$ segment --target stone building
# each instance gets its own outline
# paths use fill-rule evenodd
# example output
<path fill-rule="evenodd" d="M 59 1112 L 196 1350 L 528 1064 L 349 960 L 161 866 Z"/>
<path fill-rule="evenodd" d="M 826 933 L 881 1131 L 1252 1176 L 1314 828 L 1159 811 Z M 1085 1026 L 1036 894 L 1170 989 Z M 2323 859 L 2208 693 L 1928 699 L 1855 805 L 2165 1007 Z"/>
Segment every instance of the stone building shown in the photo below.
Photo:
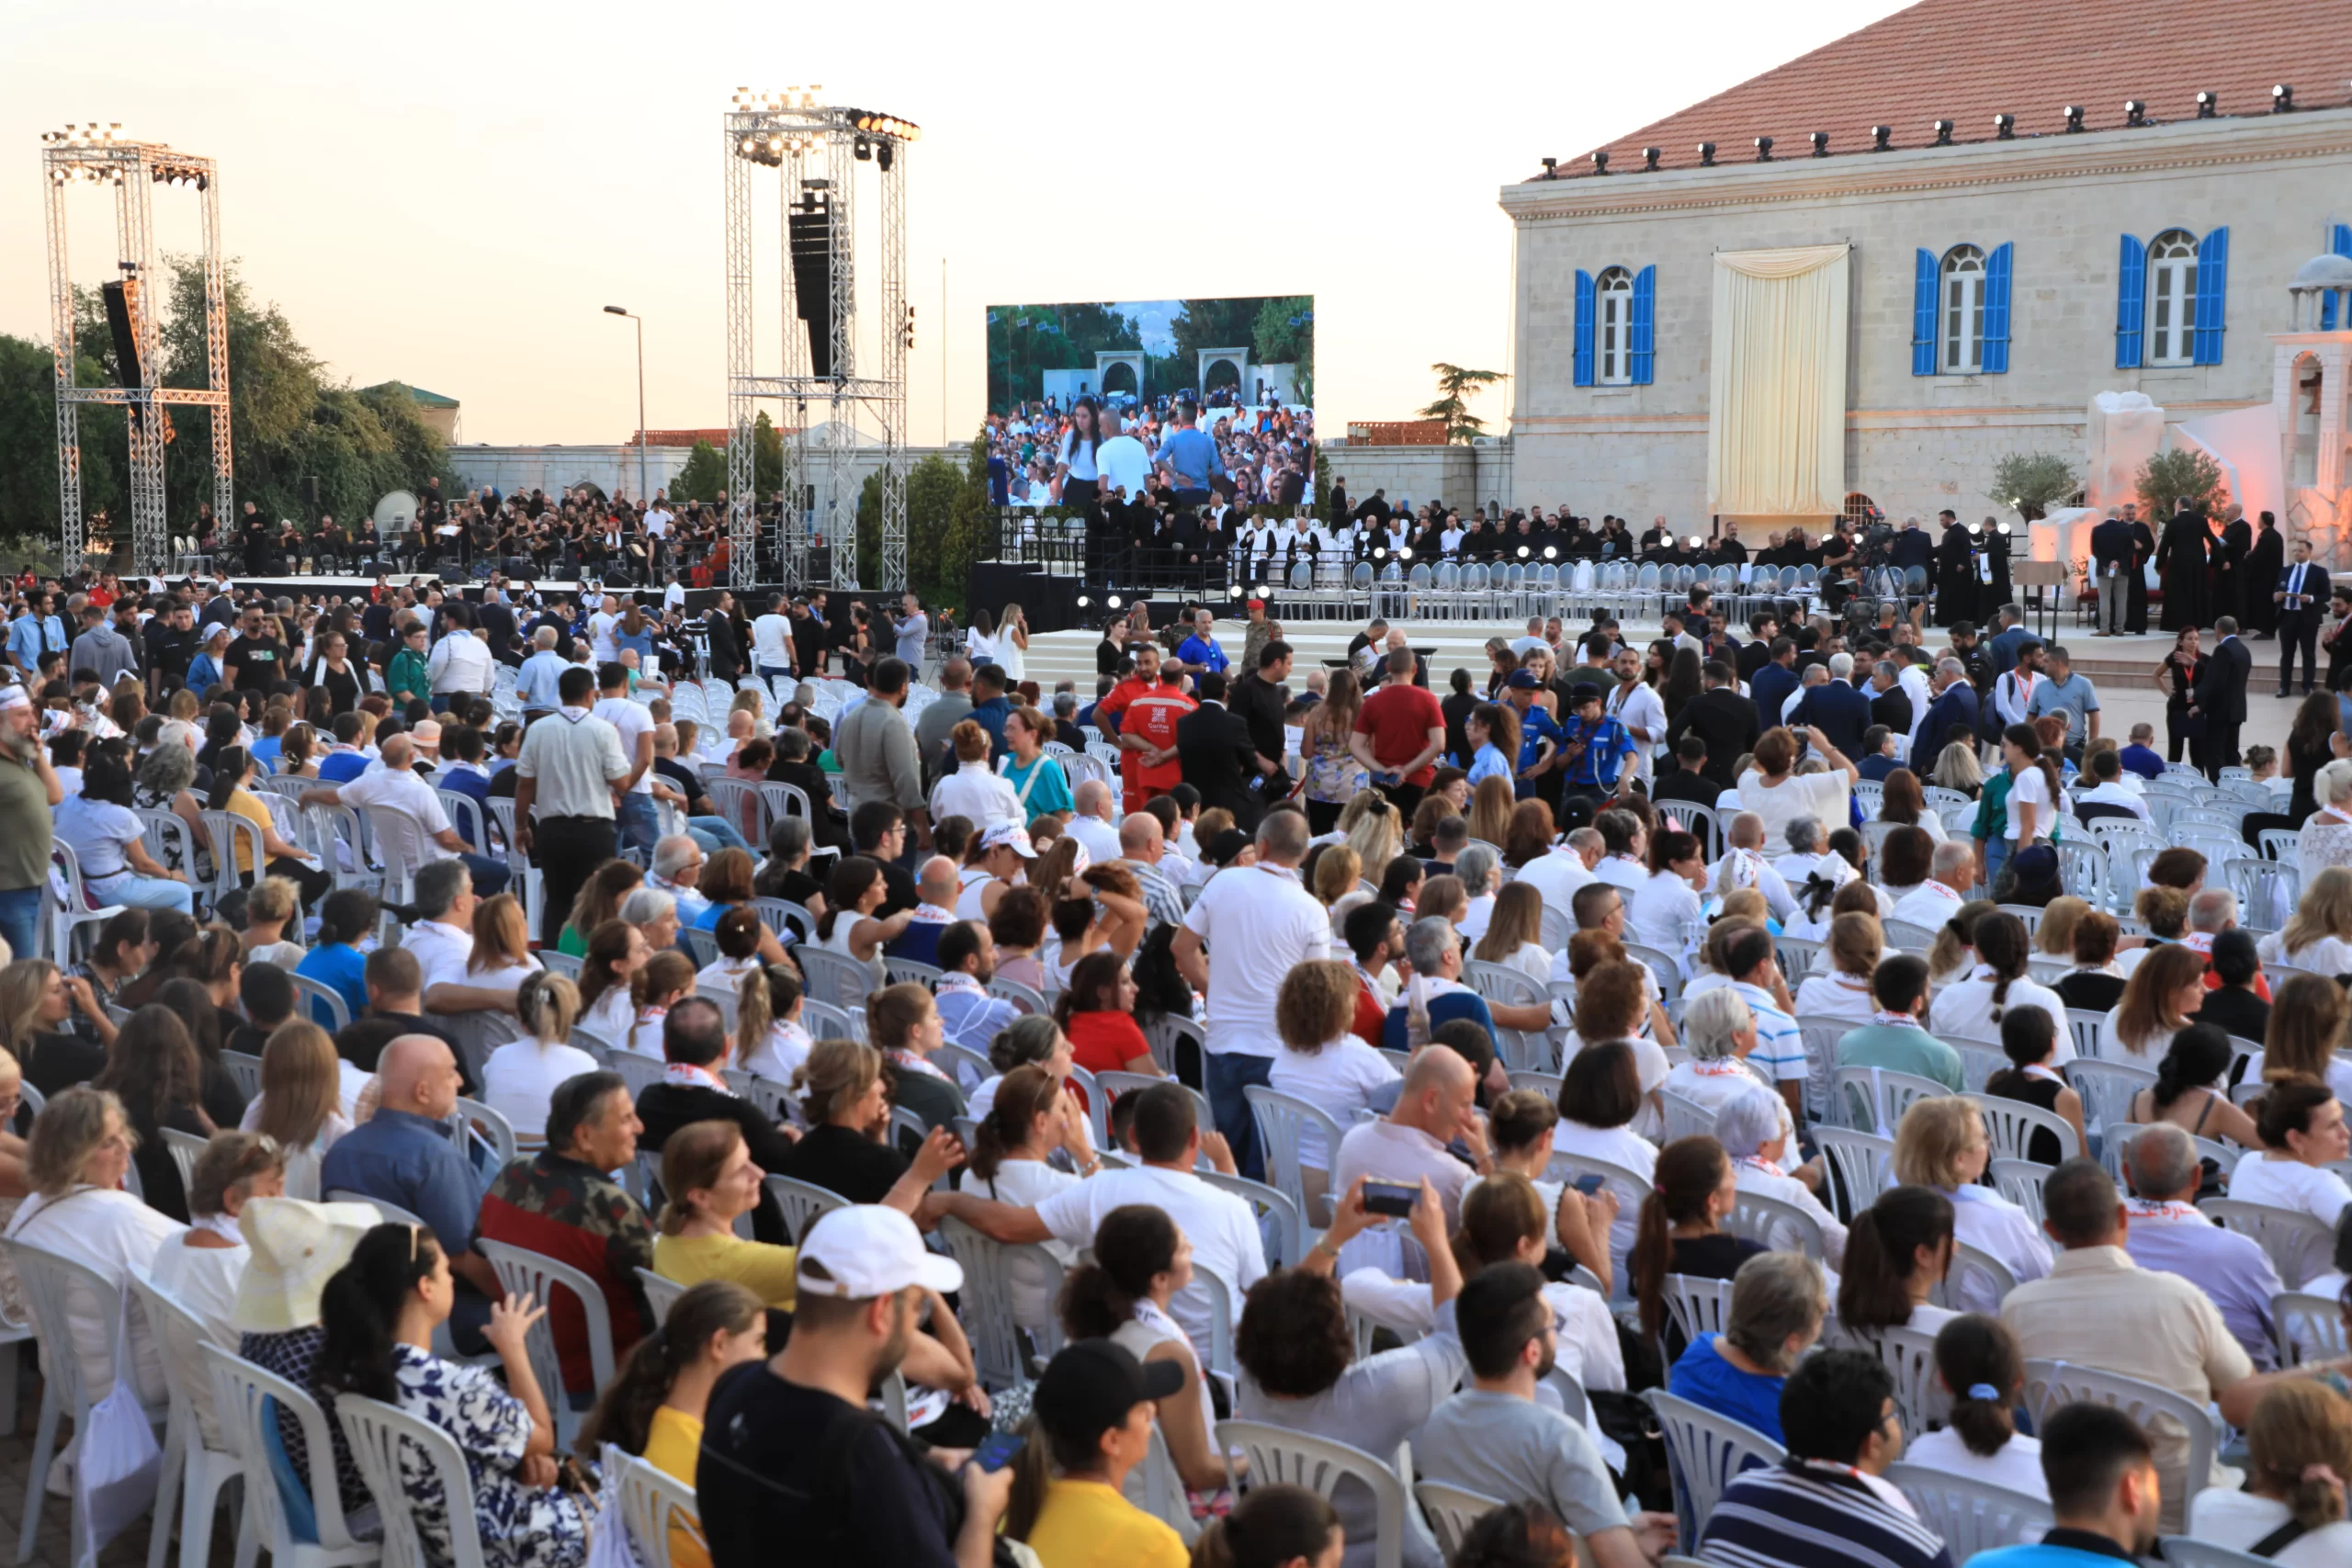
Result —
<path fill-rule="evenodd" d="M 2328 7 L 2292 0 L 2147 0 L 2124 23 L 2090 0 L 1927 0 L 1501 192 L 1517 231 L 1516 369 L 1508 501 L 1695 525 L 1715 512 L 1761 531 L 1770 518 L 1819 520 L 1871 501 L 1892 516 L 1999 513 L 1990 476 L 2006 452 L 2056 452 L 2085 467 L 2094 398 L 2136 391 L 2159 406 L 2176 445 L 2233 412 L 2272 403 L 2285 379 L 2269 334 L 2290 331 L 2289 286 L 2317 253 L 2352 254 L 2352 32 L 2324 24 Z M 2290 491 L 2298 477 L 2292 437 L 2269 464 Z"/>

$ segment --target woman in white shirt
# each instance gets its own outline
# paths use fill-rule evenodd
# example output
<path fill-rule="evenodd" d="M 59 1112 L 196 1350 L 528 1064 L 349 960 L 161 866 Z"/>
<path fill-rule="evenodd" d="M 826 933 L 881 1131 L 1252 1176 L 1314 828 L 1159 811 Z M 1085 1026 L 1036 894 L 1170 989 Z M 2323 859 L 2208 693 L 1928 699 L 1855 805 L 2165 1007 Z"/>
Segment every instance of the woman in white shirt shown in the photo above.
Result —
<path fill-rule="evenodd" d="M 540 972 L 526 977 L 516 989 L 516 1016 L 525 1036 L 498 1047 L 488 1055 L 482 1070 L 484 1102 L 505 1117 L 520 1141 L 535 1145 L 543 1142 L 551 1097 L 555 1088 L 571 1077 L 601 1068 L 598 1060 L 568 1042 L 581 1011 L 580 992 L 570 978 Z"/>
<path fill-rule="evenodd" d="M 2054 1262 L 2050 1244 L 2026 1211 L 1979 1183 L 1990 1158 L 1989 1140 L 1976 1105 L 1963 1097 L 1949 1096 L 1917 1100 L 1905 1111 L 1895 1135 L 1894 1170 L 1899 1181 L 1935 1188 L 1955 1205 L 1955 1239 L 1994 1258 L 2021 1283 L 2048 1275 Z M 2000 1300 L 1988 1277 L 1961 1267 L 1948 1285 L 1947 1297 L 1966 1312 L 1997 1312 Z"/>
<path fill-rule="evenodd" d="M 1645 1101 L 1632 1050 L 1624 1041 L 1614 1041 L 1589 1047 L 1566 1061 L 1560 1098 L 1562 1119 L 1554 1131 L 1555 1154 L 1604 1161 L 1631 1174 L 1638 1185 L 1613 1179 L 1606 1184 L 1617 1200 L 1619 1209 L 1611 1229 L 1610 1247 L 1614 1269 L 1621 1275 L 1634 1242 L 1642 1201 L 1652 1189 L 1658 1146 L 1636 1134 L 1631 1125 Z"/>
<path fill-rule="evenodd" d="M 8 1236 L 64 1256 L 95 1270 L 110 1285 L 120 1287 L 132 1273 L 151 1274 L 160 1248 L 175 1241 L 186 1228 L 120 1188 L 131 1161 L 132 1136 L 119 1101 L 109 1092 L 77 1085 L 51 1098 L 33 1126 L 26 1156 L 26 1179 L 33 1190 L 7 1228 Z M 94 1393 L 110 1387 L 113 1375 L 112 1298 L 96 1313 L 85 1303 L 66 1325 L 85 1381 Z M 142 1314 L 133 1312 L 127 1329 L 133 1385 L 142 1404 L 160 1406 L 168 1395 L 158 1345 Z"/>
<path fill-rule="evenodd" d="M 1680 958 L 1687 976 L 1692 931 L 1702 917 L 1700 892 L 1706 885 L 1708 871 L 1697 837 L 1688 832 L 1668 829 L 1652 836 L 1649 848 L 1650 876 L 1632 897 L 1627 919 L 1628 933 L 1638 942 Z"/>
<path fill-rule="evenodd" d="M 1996 1044 L 2001 1040 L 2001 1021 L 2007 1011 L 2022 1006 L 2040 1007 L 2063 1024 L 2067 1006 L 2056 992 L 2026 977 L 2032 942 L 2022 920 L 2016 915 L 1996 910 L 1980 918 L 1973 930 L 1974 948 L 1978 961 L 1966 978 L 1944 987 L 1934 995 L 1928 1022 L 1929 1032 L 1948 1042 L 1956 1038 Z M 2062 1068 L 2075 1058 L 2069 1031 L 2060 1029 L 2052 1066 Z"/>
<path fill-rule="evenodd" d="M 1876 1005 L 1871 991 L 1871 982 L 1883 952 L 1883 934 L 1878 919 L 1869 913 L 1857 911 L 1836 914 L 1829 923 L 1825 954 L 1829 964 L 1829 971 L 1809 974 L 1798 987 L 1794 998 L 1799 1021 L 1816 1019 L 1835 1020 L 1859 1028 L 1871 1022 Z"/>
<path fill-rule="evenodd" d="M 1283 1047 L 1272 1065 L 1268 1087 L 1303 1100 L 1330 1115 L 1343 1134 L 1354 1124 L 1358 1111 L 1368 1109 L 1385 1111 L 1394 1105 L 1401 1074 L 1390 1061 L 1351 1032 L 1359 984 L 1350 964 L 1329 960 L 1299 964 L 1285 977 L 1277 995 L 1274 1022 Z M 1300 1128 L 1298 1154 L 1311 1224 L 1320 1224 L 1330 1155 L 1320 1129 L 1308 1124 Z"/>
<path fill-rule="evenodd" d="M 771 965 L 745 977 L 737 989 L 739 999 L 736 1057 L 745 1071 L 788 1086 L 813 1049 L 813 1038 L 800 1021 L 805 1001 L 799 976 L 783 965 Z M 976 1117 L 982 1113 L 967 1106 Z"/>
<path fill-rule="evenodd" d="M 2291 974 L 2279 979 L 2273 998 L 2264 1048 L 2248 1055 L 2240 1081 L 2301 1075 L 2325 1081 L 2345 1102 L 2352 1104 L 2352 1060 L 2336 1051 L 2347 1011 L 2346 993 L 2331 977 Z"/>
<path fill-rule="evenodd" d="M 262 1052 L 260 1091 L 244 1110 L 240 1130 L 266 1134 L 282 1153 L 282 1171 L 277 1194 L 315 1202 L 321 1198 L 320 1169 L 328 1148 L 355 1127 L 343 1104 L 342 1062 L 327 1032 L 314 1023 L 300 1021 L 283 1024 L 270 1034 Z"/>
<path fill-rule="evenodd" d="M 1515 882 L 1504 886 L 1495 897 L 1493 912 L 1485 933 L 1476 942 L 1470 955 L 1479 961 L 1497 964 L 1526 974 L 1540 986 L 1549 985 L 1553 958 L 1540 942 L 1543 905 L 1541 895 L 1532 885 Z"/>
<path fill-rule="evenodd" d="M 997 661 L 999 647 L 993 617 L 986 608 L 975 608 L 972 612 L 966 636 L 965 652 L 967 659 L 974 668 Z"/>
<path fill-rule="evenodd" d="M 615 918 L 599 924 L 587 939 L 587 953 L 582 966 L 578 985 L 582 1009 L 576 1026 L 593 1032 L 604 1045 L 623 1049 L 636 1017 L 631 997 L 635 975 L 650 956 L 644 937 L 637 928 Z"/>
<path fill-rule="evenodd" d="M 932 820 L 940 821 L 950 816 L 962 816 L 971 822 L 977 833 L 1005 824 L 1023 825 L 1026 819 L 1014 786 L 990 767 L 991 739 L 988 731 L 975 720 L 965 719 L 954 726 L 950 738 L 957 767 L 936 783 L 931 799 Z"/>
<path fill-rule="evenodd" d="M 826 912 L 819 918 L 815 945 L 865 964 L 874 989 L 888 983 L 883 946 L 901 934 L 911 921 L 913 909 L 903 909 L 886 919 L 876 919 L 875 912 L 889 895 L 880 863 L 869 857 L 854 855 L 842 858 L 831 874 L 825 891 Z"/>
<path fill-rule="evenodd" d="M 2147 956 L 2133 969 L 2117 1008 L 2107 1014 L 2101 1028 L 2099 1055 L 2105 1058 L 2154 1067 L 2178 1030 L 2187 1027 L 2191 1016 L 2202 1007 L 2207 956 L 2175 942 L 2149 948 Z"/>
<path fill-rule="evenodd" d="M 232 1320 L 236 1295 L 250 1253 L 236 1219 L 250 1199 L 285 1197 L 286 1165 L 281 1146 L 259 1133 L 217 1133 L 196 1160 L 187 1191 L 192 1224 L 156 1251 L 150 1280 L 204 1323 L 209 1339 L 224 1349 L 235 1350 L 240 1336 Z"/>
<path fill-rule="evenodd" d="M 1764 1087 L 1779 1108 L 1778 1117 L 1788 1149 L 1796 1147 L 1795 1130 L 1790 1110 L 1772 1084 L 1745 1060 L 1758 1044 L 1754 1017 L 1746 1000 L 1728 986 L 1706 992 L 1687 1006 L 1681 1040 L 1690 1058 L 1671 1067 L 1662 1091 L 1691 1100 L 1711 1117 L 1748 1087 Z"/>
<path fill-rule="evenodd" d="M 2049 1495 L 2041 1468 L 2040 1439 L 2016 1433 L 2012 1416 L 2024 1390 L 2024 1364 L 2015 1336 L 1996 1317 L 1979 1314 L 1951 1317 L 1936 1333 L 1935 1356 L 1938 1378 L 1952 1398 L 1946 1424 L 1937 1431 L 1917 1436 L 1907 1445 L 1905 1460 L 1946 1473 L 1999 1487 L 2046 1502 Z"/>
<path fill-rule="evenodd" d="M 1758 739 L 1753 753 L 1754 770 L 1737 778 L 1738 808 L 1758 814 L 1767 829 L 1762 852 L 1775 858 L 1790 852 L 1785 829 L 1791 820 L 1803 818 L 1826 823 L 1845 824 L 1849 818 L 1849 799 L 1859 773 L 1817 728 L 1806 729 L 1804 736 L 1812 754 L 1823 758 L 1828 772 L 1813 775 L 1795 774 L 1799 737 L 1783 726 L 1774 726 Z"/>
<path fill-rule="evenodd" d="M 2347 1129 L 2341 1102 L 2325 1084 L 2301 1077 L 2271 1082 L 2265 1091 L 2256 1125 L 2265 1148 L 2262 1152 L 2248 1151 L 2230 1176 L 2231 1199 L 2310 1213 L 2333 1229 L 2352 1198 L 2352 1190 L 2328 1166 L 2352 1155 L 2352 1129 Z"/>
<path fill-rule="evenodd" d="M 2267 1390 L 2259 1399 L 2247 1424 L 2248 1465 L 2243 1491 L 2210 1486 L 2190 1498 L 2187 1532 L 2199 1542 L 2246 1552 L 2289 1568 L 2336 1568 L 2352 1560 L 2352 1523 L 2346 1519 L 2345 1477 L 2352 1474 L 2352 1404 L 2330 1389 L 2312 1382 L 2290 1382 Z"/>
<path fill-rule="evenodd" d="M 1739 1089 L 1722 1104 L 1715 1116 L 1714 1134 L 1733 1161 L 1738 1189 L 1788 1203 L 1809 1214 L 1820 1227 L 1826 1263 L 1831 1269 L 1841 1268 L 1848 1240 L 1848 1229 L 1803 1180 L 1785 1173 L 1781 1166 L 1792 1147 L 1787 1129 L 1788 1110 L 1777 1093 L 1755 1083 Z M 1776 1250 L 1798 1250 L 1795 1226 L 1784 1223 L 1775 1226 L 1767 1245 Z"/>
<path fill-rule="evenodd" d="M 2332 866 L 2322 871 L 2306 885 L 2295 912 L 2284 929 L 2261 938 L 2256 953 L 2266 964 L 2287 964 L 2329 976 L 2352 972 L 2352 868 Z M 2352 762 L 2346 762 L 2346 773 L 2352 774 Z"/>
<path fill-rule="evenodd" d="M 1033 1065 L 1018 1067 L 1000 1079 L 986 1117 L 979 1123 L 969 1168 L 991 1201 L 1031 1208 L 1099 1170 L 1100 1163 L 1091 1147 L 1086 1113 L 1043 1066 Z M 1015 1257 L 1010 1260 L 1010 1285 L 1015 1322 L 1032 1332 L 1052 1328 L 1056 1281 L 1032 1258 Z M 1050 1238 L 1042 1244 L 1065 1269 L 1077 1266 L 1077 1248 Z M 1075 1175 L 1046 1163 L 1056 1149 L 1064 1151 L 1076 1167 Z"/>
<path fill-rule="evenodd" d="M 1837 1314 L 1840 1328 L 1849 1339 L 1869 1337 L 1885 1327 L 1899 1326 L 1931 1334 L 1960 1314 L 1931 1303 L 1929 1297 L 1945 1280 L 1955 1252 L 1955 1206 L 1942 1193 L 1923 1186 L 1904 1185 L 1888 1189 L 1857 1214 L 1849 1229 L 1838 1281 Z"/>
<path fill-rule="evenodd" d="M 541 965 L 529 950 L 527 927 L 520 902 L 511 894 L 503 893 L 482 901 L 475 910 L 472 922 L 473 942 L 461 981 L 466 988 L 497 992 L 512 998 L 526 979 L 541 972 Z"/>
<path fill-rule="evenodd" d="M 2303 822 L 2299 833 L 2298 860 L 2306 890 L 2329 869 L 2352 865 L 2352 761 L 2340 758 L 2323 766 L 2314 777 L 2314 796 L 2321 808 Z"/>
<path fill-rule="evenodd" d="M 1997 880 L 2001 868 L 2011 855 L 2035 843 L 2048 843 L 2064 797 L 2056 766 L 2042 751 L 2041 742 L 2030 724 L 2012 724 L 2003 731 L 2002 752 L 2013 780 L 2007 802 L 2005 828 L 1997 852 L 1989 848 L 1985 872 L 1988 886 Z"/>
<path fill-rule="evenodd" d="M 1465 952 L 1486 934 L 1493 916 L 1500 859 L 1498 851 L 1491 845 L 1474 841 L 1457 853 L 1454 863 L 1456 876 L 1462 883 L 1467 903 L 1463 914 L 1455 922 Z"/>

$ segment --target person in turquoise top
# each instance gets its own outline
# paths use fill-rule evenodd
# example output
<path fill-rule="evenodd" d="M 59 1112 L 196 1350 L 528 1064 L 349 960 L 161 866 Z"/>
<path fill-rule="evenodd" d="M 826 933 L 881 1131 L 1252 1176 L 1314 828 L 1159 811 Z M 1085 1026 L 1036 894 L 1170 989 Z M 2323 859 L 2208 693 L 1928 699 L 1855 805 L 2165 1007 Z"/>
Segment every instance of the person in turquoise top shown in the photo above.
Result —
<path fill-rule="evenodd" d="M 1871 978 L 1871 990 L 1876 1008 L 1871 1023 L 1843 1034 L 1837 1046 L 1838 1067 L 1874 1067 L 1914 1075 L 1940 1083 L 1955 1095 L 1965 1091 L 1962 1063 L 1955 1049 L 1929 1035 L 1919 1021 L 1928 1007 L 1928 968 L 1924 957 L 1899 953 L 1883 959 Z"/>
<path fill-rule="evenodd" d="M 1489 776 L 1513 782 L 1518 770 L 1513 760 L 1521 752 L 1516 713 L 1508 706 L 1482 703 L 1465 717 L 1465 733 L 1474 752 L 1467 777 L 1474 789 Z"/>
<path fill-rule="evenodd" d="M 431 697 L 431 683 L 427 671 L 428 632 L 421 623 L 413 623 L 402 637 L 401 647 L 389 662 L 386 678 L 386 690 L 394 702 L 396 711 L 402 711 L 410 700 Z"/>
<path fill-rule="evenodd" d="M 2160 1484 L 2151 1442 L 2139 1425 L 2121 1411 L 2103 1404 L 2075 1402 L 2049 1414 L 2041 1437 L 2041 1461 L 2055 1522 L 2036 1544 L 2000 1548 L 1971 1557 L 1968 1568 L 2109 1568 L 2117 1562 L 2132 1562 L 2154 1553 L 2159 1536 Z"/>
<path fill-rule="evenodd" d="M 1065 768 L 1057 761 L 1043 754 L 1042 746 L 1054 736 L 1053 723 L 1035 708 L 1014 706 L 1007 716 L 1004 733 L 1010 752 L 1001 764 L 1001 773 L 1012 785 L 1022 806 L 1023 820 L 1032 821 L 1043 815 L 1058 815 L 1066 819 L 1074 813 L 1074 799 Z"/>

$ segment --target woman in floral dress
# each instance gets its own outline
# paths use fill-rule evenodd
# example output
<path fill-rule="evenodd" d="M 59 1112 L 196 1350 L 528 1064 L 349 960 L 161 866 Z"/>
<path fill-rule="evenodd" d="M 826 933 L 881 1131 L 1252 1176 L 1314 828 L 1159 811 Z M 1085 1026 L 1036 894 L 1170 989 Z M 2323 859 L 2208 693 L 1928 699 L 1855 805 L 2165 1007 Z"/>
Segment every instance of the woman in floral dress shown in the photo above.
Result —
<path fill-rule="evenodd" d="M 578 1568 L 586 1556 L 585 1521 L 579 1498 L 556 1487 L 555 1424 L 526 1351 L 525 1334 L 546 1312 L 526 1295 L 494 1304 L 485 1337 L 501 1357 L 504 1388 L 488 1368 L 444 1360 L 429 1348 L 435 1329 L 450 1315 L 455 1292 L 448 1262 L 428 1229 L 388 1224 L 371 1230 L 326 1286 L 321 1303 L 327 1340 L 318 1363 L 317 1384 L 328 1393 L 347 1392 L 394 1404 L 449 1433 L 467 1458 L 483 1558 L 491 1568 Z M 402 1488 L 426 1550 L 437 1563 L 453 1560 L 443 1487 L 424 1457 L 402 1449 Z"/>

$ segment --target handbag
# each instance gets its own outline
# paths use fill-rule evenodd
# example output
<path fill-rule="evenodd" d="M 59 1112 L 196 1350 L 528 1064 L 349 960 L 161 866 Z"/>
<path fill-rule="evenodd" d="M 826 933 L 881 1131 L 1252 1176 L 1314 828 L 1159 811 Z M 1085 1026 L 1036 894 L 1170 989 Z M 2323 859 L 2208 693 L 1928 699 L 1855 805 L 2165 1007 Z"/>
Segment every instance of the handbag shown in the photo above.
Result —
<path fill-rule="evenodd" d="M 162 1454 L 147 1414 L 139 1399 L 127 1342 L 130 1299 L 127 1288 L 122 1294 L 113 1352 L 115 1381 L 112 1392 L 92 1407 L 73 1473 L 76 1505 L 87 1521 L 84 1564 L 94 1564 L 97 1555 L 117 1535 L 152 1509 L 160 1485 Z"/>

